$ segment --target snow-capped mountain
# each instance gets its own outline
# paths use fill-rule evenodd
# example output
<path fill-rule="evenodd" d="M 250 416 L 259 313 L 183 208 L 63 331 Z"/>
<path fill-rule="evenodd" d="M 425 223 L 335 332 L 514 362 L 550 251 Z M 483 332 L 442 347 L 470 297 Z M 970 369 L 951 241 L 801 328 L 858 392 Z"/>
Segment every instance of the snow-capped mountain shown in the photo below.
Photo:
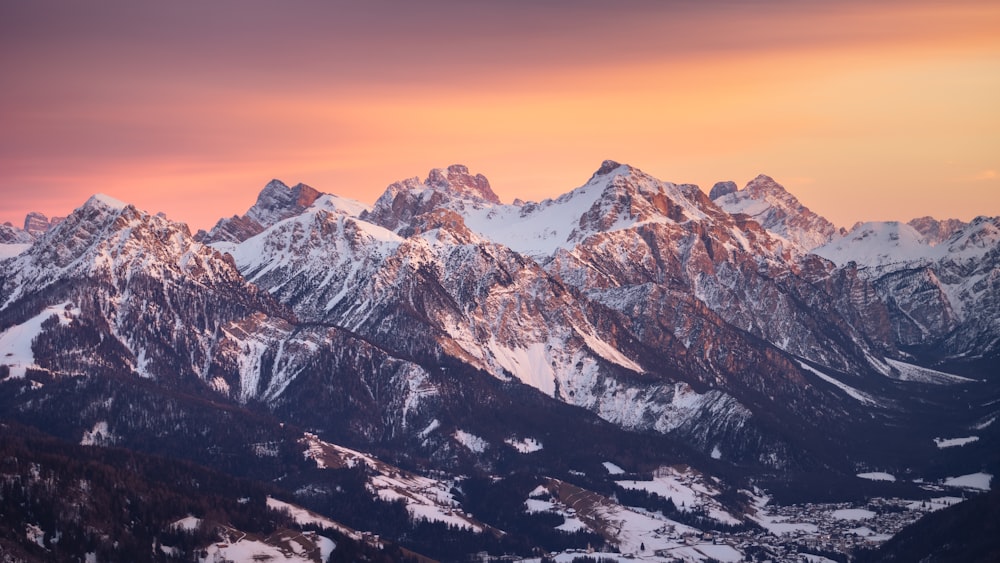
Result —
<path fill-rule="evenodd" d="M 220 219 L 210 232 L 199 231 L 195 236 L 196 240 L 207 243 L 221 241 L 239 242 L 259 233 L 267 227 L 283 219 L 299 214 L 315 202 L 322 194 L 311 187 L 301 183 L 290 188 L 280 181 L 275 179 L 268 183 L 260 193 L 254 205 L 242 216 L 233 216 L 227 219 Z"/>
<path fill-rule="evenodd" d="M 982 217 L 970 222 L 868 223 L 841 234 L 764 175 L 743 189 L 718 184 L 709 198 L 696 186 L 663 182 L 631 166 L 607 161 L 580 186 L 545 202 L 503 204 L 483 177 L 458 164 L 390 185 L 371 207 L 298 184 L 268 183 L 251 209 L 193 237 L 186 227 L 103 195 L 94 196 L 67 218 L 0 258 L 0 407 L 2 414 L 87 445 L 113 445 L 197 461 L 236 475 L 270 479 L 316 507 L 341 502 L 324 480 L 355 478 L 323 468 L 325 463 L 367 466 L 358 486 L 384 496 L 409 498 L 408 519 L 426 514 L 485 536 L 501 528 L 459 510 L 476 500 L 473 484 L 460 484 L 457 475 L 493 471 L 535 474 L 534 491 L 512 484 L 521 503 L 575 518 L 568 501 L 584 491 L 601 511 L 601 518 L 580 520 L 584 543 L 600 539 L 635 551 L 638 534 L 609 533 L 617 517 L 685 530 L 675 521 L 621 508 L 605 480 L 618 461 L 664 474 L 657 481 L 617 478 L 638 488 L 675 486 L 677 462 L 708 465 L 732 476 L 782 479 L 788 470 L 851 478 L 876 468 L 921 475 L 953 467 L 938 454 L 941 438 L 977 432 L 956 463 L 969 475 L 994 462 L 979 455 L 994 446 L 997 383 L 981 362 L 995 357 L 1000 333 L 1000 219 Z M 361 450 L 377 451 L 399 467 L 389 466 Z M 451 474 L 430 479 L 414 470 Z"/>
<path fill-rule="evenodd" d="M 766 175 L 759 175 L 748 183 L 742 190 L 738 190 L 734 182 L 721 182 L 712 187 L 709 197 L 720 207 L 730 214 L 746 214 L 770 232 L 791 244 L 791 248 L 800 252 L 808 251 L 829 241 L 843 231 L 836 228 L 831 222 L 802 205 L 799 200 L 782 186 Z"/>

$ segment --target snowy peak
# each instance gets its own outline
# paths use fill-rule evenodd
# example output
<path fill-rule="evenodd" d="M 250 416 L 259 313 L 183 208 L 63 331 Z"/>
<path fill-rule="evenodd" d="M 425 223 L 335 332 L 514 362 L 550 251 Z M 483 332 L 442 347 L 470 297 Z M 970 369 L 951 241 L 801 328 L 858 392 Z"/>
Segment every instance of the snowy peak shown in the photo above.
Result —
<path fill-rule="evenodd" d="M 660 181 L 631 166 L 619 164 L 610 160 L 604 162 L 601 167 L 591 178 L 589 184 L 603 187 L 599 197 L 594 203 L 579 219 L 579 230 L 573 238 L 578 240 L 593 232 L 604 232 L 644 222 L 663 220 L 679 223 L 694 218 L 700 218 L 705 215 L 690 201 L 680 186 Z"/>
<path fill-rule="evenodd" d="M 799 200 L 771 177 L 761 174 L 749 182 L 743 190 L 735 190 L 735 184 L 731 182 L 720 182 L 713 187 L 710 197 L 721 208 L 728 213 L 748 215 L 763 226 L 766 230 L 779 237 L 790 242 L 800 251 L 807 251 L 830 241 L 839 231 L 831 222 L 802 205 Z"/>
<path fill-rule="evenodd" d="M 828 259 L 839 265 L 845 265 L 851 261 L 863 266 L 883 266 L 902 263 L 910 263 L 927 259 L 930 246 L 917 230 L 905 223 L 895 222 L 868 222 L 855 225 L 847 234 L 813 250 L 813 253 Z"/>
<path fill-rule="evenodd" d="M 190 276 L 202 282 L 220 275 L 227 278 L 238 276 L 233 265 L 219 257 L 213 250 L 195 242 L 185 224 L 172 222 L 160 215 L 151 215 L 113 198 L 100 194 L 92 197 L 12 261 L 11 274 L 0 279 L 0 302 L 9 303 L 24 294 L 40 290 L 62 280 L 123 275 L 127 272 L 151 276 L 163 275 Z"/>
<path fill-rule="evenodd" d="M 114 211 L 120 211 L 125 209 L 129 205 L 124 202 L 110 196 L 100 193 L 99 193 L 92 196 L 85 202 L 83 207 L 99 207 Z"/>

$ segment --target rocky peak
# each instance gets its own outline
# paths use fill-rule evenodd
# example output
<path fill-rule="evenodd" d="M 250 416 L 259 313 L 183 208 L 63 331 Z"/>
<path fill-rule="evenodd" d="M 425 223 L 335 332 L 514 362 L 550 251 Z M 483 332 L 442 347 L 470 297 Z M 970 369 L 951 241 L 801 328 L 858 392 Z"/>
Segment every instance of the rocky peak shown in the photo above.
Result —
<path fill-rule="evenodd" d="M 29 212 L 25 218 L 23 231 L 27 233 L 34 238 L 42 235 L 66 218 L 63 217 L 54 217 L 50 219 L 44 214 L 37 212 Z"/>
<path fill-rule="evenodd" d="M 738 188 L 735 182 L 731 181 L 721 181 L 714 184 L 709 194 L 709 198 L 714 201 L 715 200 L 726 195 L 737 192 Z"/>
<path fill-rule="evenodd" d="M 291 188 L 279 180 L 275 179 L 268 183 L 260 193 L 255 204 L 248 211 L 246 216 L 266 226 L 289 217 L 299 214 L 315 202 L 322 194 L 310 186 L 300 183 Z"/>
<path fill-rule="evenodd" d="M 434 169 L 430 171 L 427 178 L 422 182 L 416 177 L 406 179 L 391 184 L 379 198 L 370 212 L 363 212 L 359 218 L 397 232 L 402 232 L 412 225 L 414 218 L 440 208 L 445 208 L 460 212 L 468 207 L 477 208 L 500 204 L 500 200 L 492 190 L 487 179 L 481 173 L 473 176 L 464 165 L 454 164 L 445 169 Z"/>
<path fill-rule="evenodd" d="M 711 197 L 718 206 L 730 214 L 746 214 L 761 224 L 767 231 L 792 243 L 802 253 L 827 243 L 837 235 L 847 232 L 837 229 L 831 222 L 802 205 L 799 200 L 771 177 L 761 174 L 749 182 L 743 190 L 732 190 L 731 183 L 720 183 L 713 187 Z"/>
<path fill-rule="evenodd" d="M 496 204 L 500 203 L 498 196 L 493 192 L 486 177 L 481 174 L 471 175 L 467 167 L 459 164 L 454 164 L 445 169 L 434 169 L 430 171 L 425 184 L 432 188 L 449 191 L 464 197 L 472 197 Z"/>
<path fill-rule="evenodd" d="M 952 235 L 970 225 L 957 219 L 952 219 L 938 220 L 929 216 L 922 217 L 913 219 L 907 223 L 919 232 L 929 244 L 936 245 L 949 239 Z"/>
<path fill-rule="evenodd" d="M 0 244 L 26 244 L 31 243 L 35 238 L 28 232 L 18 228 L 9 223 L 6 223 L 0 226 Z"/>
<path fill-rule="evenodd" d="M 259 233 L 280 221 L 300 214 L 312 205 L 324 194 L 305 184 L 300 183 L 291 188 L 281 181 L 273 178 L 260 192 L 254 205 L 242 216 L 234 216 L 218 221 L 211 231 L 207 232 L 200 231 L 195 238 L 199 241 L 207 244 L 220 241 L 241 242 Z"/>

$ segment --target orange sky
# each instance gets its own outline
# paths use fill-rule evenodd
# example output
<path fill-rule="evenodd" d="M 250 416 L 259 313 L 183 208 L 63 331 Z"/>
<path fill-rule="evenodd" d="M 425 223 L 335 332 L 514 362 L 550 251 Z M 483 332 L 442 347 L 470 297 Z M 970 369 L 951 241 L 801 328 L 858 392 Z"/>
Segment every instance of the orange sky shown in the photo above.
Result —
<path fill-rule="evenodd" d="M 994 2 L 812 2 L 777 0 L 750 2 L 506 2 L 434 0 L 426 2 L 175 2 L 152 5 L 118 1 L 89 4 L 67 1 L 63 4 L 0 3 L 0 191 L 0 220 L 20 224 L 27 210 L 63 216 L 98 191 L 204 229 L 220 217 L 243 212 L 271 177 L 372 203 L 388 183 L 458 162 L 486 175 L 503 200 L 552 197 L 582 184 L 606 157 L 629 163 L 665 180 L 696 183 L 707 191 L 715 181 L 731 179 L 742 185 L 758 173 L 771 174 L 810 207 L 843 227 L 859 220 L 904 220 L 923 215 L 962 218 L 1000 213 L 1000 4 Z"/>

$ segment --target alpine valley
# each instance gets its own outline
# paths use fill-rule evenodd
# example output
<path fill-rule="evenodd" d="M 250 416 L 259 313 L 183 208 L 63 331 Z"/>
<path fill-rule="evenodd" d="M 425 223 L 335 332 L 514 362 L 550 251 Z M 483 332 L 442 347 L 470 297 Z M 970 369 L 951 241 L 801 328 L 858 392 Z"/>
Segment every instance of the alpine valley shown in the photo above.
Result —
<path fill-rule="evenodd" d="M 458 164 L 393 184 L 370 206 L 311 188 L 272 180 L 245 214 L 221 220 L 207 233 L 99 194 L 59 221 L 31 213 L 24 229 L 0 225 L 0 551 L 3 561 L 468 561 L 698 561 L 997 560 L 996 521 L 999 497 L 989 491 L 1000 460 L 1000 217 L 859 224 L 845 231 L 808 209 L 773 179 L 761 175 L 742 188 L 722 181 L 710 190 L 658 180 L 631 166 L 606 160 L 582 185 L 552 200 L 503 204 L 483 177 Z M 908 526 L 925 516 L 946 523 L 941 543 L 907 541 Z"/>

